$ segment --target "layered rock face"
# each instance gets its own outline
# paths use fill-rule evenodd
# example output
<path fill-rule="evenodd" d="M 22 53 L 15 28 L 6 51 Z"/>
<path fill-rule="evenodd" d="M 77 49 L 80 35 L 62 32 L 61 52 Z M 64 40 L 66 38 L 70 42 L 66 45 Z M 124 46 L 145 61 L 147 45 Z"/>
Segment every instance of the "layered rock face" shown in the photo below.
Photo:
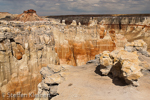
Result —
<path fill-rule="evenodd" d="M 120 77 L 118 78 L 123 78 L 127 84 L 133 84 L 134 86 L 138 86 L 138 79 L 143 76 L 142 72 L 141 72 L 144 68 L 145 70 L 145 65 L 138 59 L 139 55 L 136 53 L 140 53 L 148 57 L 150 57 L 150 53 L 148 52 L 147 51 L 147 47 L 146 43 L 142 40 L 137 40 L 131 43 L 127 43 L 124 48 L 117 49 L 111 52 L 107 51 L 105 51 L 102 53 L 96 56 L 96 59 L 99 59 L 100 66 L 100 70 L 102 73 L 102 75 L 107 75 L 111 73 L 113 76 L 113 78 Z M 131 46 L 128 44 L 132 44 Z M 132 51 L 131 49 L 132 47 Z M 146 53 L 143 53 L 144 52 Z"/>
<path fill-rule="evenodd" d="M 33 98 L 35 97 L 29 96 L 29 93 L 37 94 L 37 86 L 41 81 L 42 78 L 39 72 L 40 70 L 43 66 L 47 66 L 49 64 L 54 64 L 58 65 L 59 63 L 59 59 L 55 51 L 55 45 L 54 36 L 52 32 L 50 31 L 49 27 L 43 26 L 44 23 L 35 23 L 37 22 L 31 23 L 2 22 L 0 27 L 1 28 L 0 39 L 0 88 L 1 93 L 4 93 L 4 97 L 0 96 L 0 100 L 12 99 L 9 97 L 7 97 L 8 93 L 12 94 L 16 94 L 20 92 L 22 94 L 27 94 L 28 96 L 22 99 L 25 100 Z M 17 100 L 21 99 L 21 97 L 18 97 Z"/>
<path fill-rule="evenodd" d="M 0 41 L 1 41 L 0 45 L 1 57 L 0 55 L 1 65 L 1 78 L 0 82 L 1 86 L 1 92 L 6 94 L 10 93 L 14 94 L 18 92 L 29 94 L 27 93 L 36 93 L 37 91 L 37 84 L 41 81 L 41 77 L 39 73 L 40 69 L 44 66 L 46 66 L 49 64 L 60 64 L 79 65 L 83 65 L 89 60 L 94 59 L 94 56 L 99 53 L 104 51 L 105 50 L 113 51 L 116 47 L 115 43 L 111 38 L 111 37 L 108 32 L 106 36 L 104 34 L 104 39 L 100 39 L 100 35 L 96 34 L 96 26 L 86 27 L 88 26 L 83 26 L 79 27 L 75 25 L 67 26 L 62 25 L 61 23 L 57 24 L 53 24 L 50 22 L 25 22 L 27 23 L 13 21 L 9 22 L 5 21 L 1 21 L 1 30 Z M 63 33 L 62 29 L 65 29 L 65 32 Z M 103 28 L 102 31 L 104 31 Z M 78 29 L 77 31 L 75 30 Z"/>
<path fill-rule="evenodd" d="M 60 59 L 61 63 L 68 62 L 64 64 L 66 64 L 75 63 L 72 65 L 82 65 L 82 62 L 88 61 L 87 58 L 91 58 L 93 59 L 95 54 L 98 52 L 103 52 L 102 48 L 109 51 L 114 50 L 109 48 L 113 48 L 113 42 L 115 43 L 114 47 L 124 47 L 124 45 L 127 41 L 126 42 L 126 37 L 128 41 L 134 41 L 132 40 L 142 39 L 147 43 L 148 47 L 148 52 L 150 47 L 149 42 L 149 25 L 149 17 L 112 17 L 109 18 L 105 17 L 98 18 L 100 17 L 96 17 L 94 18 L 89 20 L 88 24 L 87 25 L 89 26 L 84 26 L 80 25 L 83 23 L 75 23 L 74 19 L 73 22 L 69 25 L 65 25 L 66 22 L 63 19 L 62 24 L 66 26 L 59 28 L 61 27 L 57 28 L 59 30 L 60 28 L 60 31 L 57 31 L 57 33 L 65 33 L 65 34 L 69 33 L 69 35 L 68 36 L 63 34 L 57 35 L 58 36 L 54 39 L 57 39 L 57 41 L 66 40 L 68 40 L 63 43 L 62 41 L 61 43 L 56 45 L 56 52 L 57 52 Z M 78 51 L 86 51 L 83 58 L 80 56 L 78 56 L 82 54 L 75 52 Z M 76 59 L 80 59 L 80 57 L 82 61 L 81 63 Z M 71 52 L 69 53 L 65 53 L 65 55 L 64 56 L 62 52 Z M 80 45 L 74 45 L 74 42 L 80 44 Z M 90 49 L 86 47 L 88 46 L 85 45 L 89 45 L 91 46 Z M 112 41 L 112 43 L 110 43 L 104 40 Z M 66 48 L 62 47 L 62 45 L 66 45 Z M 71 46 L 70 47 L 70 49 L 68 49 L 67 45 Z M 77 50 L 76 49 L 75 50 L 76 46 L 79 46 Z M 125 35 L 125 37 L 120 35 L 121 34 Z M 70 30 L 71 29 L 71 30 L 71 31 L 68 30 L 68 26 Z M 103 42 L 105 46 L 103 48 Z M 69 54 L 73 52 L 75 53 L 71 54 Z M 71 27 L 72 27 L 73 27 L 72 30 Z M 106 29 L 107 31 L 107 32 L 105 31 Z M 60 38 L 58 37 L 59 35 L 60 37 Z M 148 35 L 143 35 L 146 34 Z M 86 42 L 81 42 L 84 41 Z M 55 42 L 58 43 L 60 42 Z M 82 49 L 81 47 L 82 44 Z M 74 49 L 71 48 L 73 47 Z M 58 49 L 59 47 L 59 51 Z"/>
<path fill-rule="evenodd" d="M 80 23 L 83 25 L 89 25 L 89 23 L 94 23 L 90 21 L 92 20 L 91 19 L 99 24 L 102 24 L 105 28 L 105 29 L 111 33 L 120 34 L 124 34 L 128 41 L 133 42 L 135 40 L 142 39 L 147 43 L 148 47 L 148 51 L 150 51 L 150 43 L 149 39 L 150 33 L 150 19 L 149 15 L 94 15 L 79 15 L 69 16 L 65 15 L 67 16 L 47 16 L 50 18 L 56 18 L 61 20 L 65 20 L 66 25 L 70 25 L 72 22 L 72 20 L 76 20 L 77 22 L 77 24 Z"/>
<path fill-rule="evenodd" d="M 91 19 L 88 24 L 88 26 L 85 26 L 81 23 L 77 24 L 75 20 L 70 25 L 66 25 L 64 20 L 63 23 L 61 23 L 54 21 L 39 21 L 40 19 L 36 14 L 35 10 L 28 10 L 23 13 L 16 18 L 17 21 L 0 21 L 0 70 L 0 92 L 5 94 L 10 93 L 14 93 L 20 92 L 26 94 L 33 93 L 37 93 L 37 86 L 41 81 L 41 76 L 39 72 L 41 68 L 46 66 L 49 64 L 60 65 L 64 64 L 76 66 L 84 65 L 88 61 L 94 59 L 95 55 L 104 52 L 102 51 L 107 51 L 112 52 L 113 50 L 122 48 L 127 43 L 127 39 L 122 35 L 118 34 L 126 31 L 122 29 L 118 31 L 112 28 L 108 28 L 107 19 L 101 21 L 98 25 L 96 19 Z M 136 65 L 139 66 L 139 63 L 136 54 L 130 53 L 137 50 L 141 52 L 145 55 L 149 56 L 149 54 L 146 50 L 146 46 L 144 42 L 140 43 L 136 43 L 126 45 L 125 50 L 127 51 L 122 51 L 122 53 L 116 53 L 116 55 L 120 55 L 119 61 L 117 63 L 121 63 L 120 61 L 124 61 L 125 53 L 128 53 L 135 57 L 128 58 L 128 59 L 137 61 Z M 111 56 L 107 56 L 108 59 L 103 59 L 101 63 L 109 69 L 103 74 L 107 75 L 109 71 L 114 65 L 114 63 Z M 124 75 L 123 77 L 127 78 L 127 81 L 134 83 L 136 79 L 130 78 Z M 136 71 L 139 75 L 137 79 L 143 75 L 140 74 L 140 69 L 136 70 Z M 149 30 L 145 31 L 147 26 L 141 29 L 148 34 Z M 58 72 L 55 72 L 51 75 L 56 77 L 61 75 L 54 75 Z M 9 99 L 4 94 L 4 98 L 1 96 L 2 99 Z M 129 64 L 125 62 L 122 66 L 126 66 Z M 48 76 L 48 81 L 49 79 L 53 82 L 52 78 Z M 136 27 L 134 31 L 142 28 Z M 145 22 L 148 23 L 148 19 L 146 19 Z M 48 85 L 50 83 L 41 83 Z M 60 83 L 55 84 L 51 83 L 50 84 L 55 85 Z M 61 66 L 54 66 L 59 68 Z M 29 95 L 28 98 L 23 99 L 30 99 Z M 29 22 L 30 20 L 35 22 Z M 49 90 L 46 92 L 50 92 Z M 37 22 L 36 17 L 38 20 Z M 31 17 L 28 16 L 31 15 Z M 24 22 L 19 21 L 24 21 Z"/>
<path fill-rule="evenodd" d="M 105 27 L 102 25 L 98 25 L 80 26 L 76 26 L 75 22 L 74 22 L 69 26 L 70 25 L 65 26 L 63 25 L 55 27 L 52 28 L 55 35 L 54 35 L 56 43 L 55 47 L 55 51 L 57 52 L 60 59 L 60 63 L 63 64 L 65 64 L 77 66 L 83 65 L 88 61 L 94 59 L 95 55 L 100 53 L 106 50 L 111 51 L 112 51 L 116 48 L 123 47 L 124 45 L 127 41 L 123 36 L 108 32 L 105 31 Z M 117 37 L 117 41 L 116 39 Z"/>
<path fill-rule="evenodd" d="M 126 37 L 129 42 L 131 42 L 135 40 L 142 39 L 147 43 L 148 47 L 148 51 L 150 51 L 150 44 L 149 40 L 150 34 L 150 18 L 148 17 L 116 17 L 112 18 L 103 18 L 102 21 L 99 22 L 105 25 L 104 26 L 106 27 L 106 30 L 110 30 L 111 34 L 113 31 L 113 33 L 118 34 L 122 34 Z"/>
<path fill-rule="evenodd" d="M 111 34 L 104 30 L 104 26 L 100 25 L 77 26 L 74 21 L 72 25 L 68 26 L 60 24 L 62 23 L 55 24 L 52 22 L 47 21 L 31 22 L 25 22 L 25 23 L 17 21 L 11 21 L 9 22 L 5 21 L 1 21 L 0 27 L 1 29 L 0 41 L 1 41 L 0 45 L 1 57 L 0 55 L 1 65 L 1 93 L 15 93 L 19 92 L 24 93 L 31 93 L 31 92 L 35 93 L 37 92 L 36 88 L 37 84 L 41 81 L 41 77 L 39 73 L 40 69 L 44 66 L 46 66 L 49 64 L 65 64 L 77 66 L 75 65 L 84 65 L 88 60 L 94 59 L 95 55 L 100 53 L 106 50 L 113 51 L 117 47 L 122 47 L 127 41 L 123 36 L 119 35 Z M 124 39 L 124 41 L 120 44 L 119 40 L 121 40 Z M 115 37 L 117 37 L 117 41 L 116 42 Z"/>

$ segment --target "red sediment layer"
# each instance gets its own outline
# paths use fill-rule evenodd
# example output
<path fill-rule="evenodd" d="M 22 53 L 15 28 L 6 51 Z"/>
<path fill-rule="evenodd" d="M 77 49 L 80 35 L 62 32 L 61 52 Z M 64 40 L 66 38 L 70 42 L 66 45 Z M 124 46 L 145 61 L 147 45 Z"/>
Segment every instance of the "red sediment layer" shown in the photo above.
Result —
<path fill-rule="evenodd" d="M 102 40 L 87 41 L 79 43 L 74 42 L 70 40 L 68 40 L 69 44 L 70 45 L 60 45 L 59 47 L 55 47 L 55 51 L 56 51 L 59 57 L 61 65 L 62 64 L 68 64 L 76 66 L 81 65 L 87 64 L 86 63 L 86 62 L 95 58 L 95 55 L 102 53 L 102 52 L 107 50 L 108 51 L 113 51 L 116 47 L 115 43 L 113 41 L 109 40 L 105 40 L 101 39 Z"/>

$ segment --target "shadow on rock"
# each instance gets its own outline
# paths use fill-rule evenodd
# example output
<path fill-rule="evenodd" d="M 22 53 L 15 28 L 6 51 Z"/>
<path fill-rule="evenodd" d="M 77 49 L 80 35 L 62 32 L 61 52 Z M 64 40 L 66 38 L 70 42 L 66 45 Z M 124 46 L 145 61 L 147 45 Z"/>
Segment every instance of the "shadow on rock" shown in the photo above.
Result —
<path fill-rule="evenodd" d="M 116 85 L 117 86 L 127 86 L 128 85 L 123 78 L 116 77 L 115 78 L 111 72 L 108 74 L 108 77 L 112 79 L 112 83 Z M 100 65 L 98 65 L 95 70 L 95 73 L 101 76 L 104 76 L 106 75 L 103 75 L 101 71 L 100 70 Z"/>
<path fill-rule="evenodd" d="M 96 68 L 95 73 L 101 76 L 105 76 L 101 74 L 103 73 L 100 71 L 100 66 L 99 64 Z"/>

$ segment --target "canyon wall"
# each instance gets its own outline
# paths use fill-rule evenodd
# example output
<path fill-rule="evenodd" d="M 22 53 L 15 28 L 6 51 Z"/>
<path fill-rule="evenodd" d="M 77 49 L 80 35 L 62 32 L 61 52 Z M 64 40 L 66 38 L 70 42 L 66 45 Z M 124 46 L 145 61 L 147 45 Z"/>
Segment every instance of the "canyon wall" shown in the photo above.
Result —
<path fill-rule="evenodd" d="M 149 42 L 150 34 L 150 17 L 121 17 L 117 18 L 119 17 L 115 17 L 113 18 L 105 18 L 101 20 L 103 21 L 101 21 L 104 25 L 106 28 L 106 30 L 110 30 L 110 31 L 115 33 L 118 34 L 122 34 L 126 37 L 129 42 L 133 42 L 135 40 L 142 39 L 147 43 L 148 47 L 148 51 L 150 51 L 150 40 Z"/>
<path fill-rule="evenodd" d="M 57 65 L 62 64 L 66 64 L 75 66 L 84 65 L 88 61 L 94 59 L 95 55 L 100 53 L 106 50 L 113 51 L 118 45 L 116 47 L 114 36 L 119 38 L 118 39 L 124 39 L 124 37 L 119 35 L 111 34 L 105 31 L 103 26 L 99 25 L 85 26 L 68 25 L 64 25 L 60 23 L 56 24 L 47 21 L 31 22 L 25 22 L 25 23 L 18 21 L 1 21 L 0 24 L 1 31 L 0 34 L 0 54 L 1 52 L 0 58 L 1 78 L 0 82 L 1 88 L 1 93 L 4 93 L 5 95 L 1 95 L 1 99 L 4 96 L 4 99 L 10 99 L 6 96 L 8 92 L 14 94 L 20 92 L 26 94 L 33 93 L 37 93 L 37 86 L 41 81 L 41 76 L 39 72 L 41 68 L 46 66 L 49 64 L 53 64 Z M 122 45 L 127 42 L 125 39 Z M 116 42 L 117 44 L 121 42 Z M 26 99 L 28 98 L 23 98 Z"/>
<path fill-rule="evenodd" d="M 55 51 L 57 52 L 60 59 L 60 63 L 63 64 L 65 64 L 77 66 L 83 65 L 88 61 L 94 59 L 95 55 L 100 53 L 105 50 L 112 51 L 114 50 L 116 46 L 114 41 L 113 41 L 108 33 L 108 35 L 104 35 L 106 34 L 104 29 L 103 26 L 97 26 L 95 25 L 90 27 L 84 26 L 60 26 L 53 28 L 54 35 L 56 43 L 55 47 Z M 102 33 L 104 39 L 101 39 L 100 37 L 100 33 Z"/>
<path fill-rule="evenodd" d="M 66 22 L 62 21 L 62 25 L 60 28 L 59 26 L 55 27 L 53 32 L 57 32 L 54 34 L 58 34 L 55 38 L 57 42 L 56 43 L 56 48 L 55 46 L 56 52 L 57 52 L 60 59 L 60 62 L 63 64 L 67 62 L 67 64 L 80 65 L 84 65 L 81 63 L 84 63 L 89 60 L 94 59 L 94 55 L 103 51 L 106 50 L 110 51 L 115 49 L 115 47 L 123 47 L 126 42 L 128 42 L 124 39 L 127 38 L 127 40 L 131 42 L 138 39 L 142 39 L 147 43 L 148 47 L 148 51 L 150 51 L 150 44 L 149 40 L 150 34 L 150 19 L 148 16 L 147 18 L 143 17 L 121 17 L 123 18 L 117 17 L 109 17 L 99 18 L 94 17 L 96 18 L 91 18 L 87 24 L 88 25 L 82 25 L 82 23 L 76 24 L 78 23 L 74 21 L 74 19 L 70 25 L 66 25 L 65 26 Z M 125 36 L 125 38 L 119 35 L 120 34 L 121 34 Z M 82 50 L 84 53 L 81 54 Z M 79 51 L 80 53 L 77 52 Z M 81 60 L 76 60 L 79 59 Z"/>
<path fill-rule="evenodd" d="M 126 37 L 129 42 L 133 42 L 134 40 L 143 39 L 148 45 L 148 51 L 150 51 L 150 43 L 149 39 L 150 35 L 150 15 L 148 14 L 125 14 L 121 15 L 73 15 L 55 16 L 47 16 L 47 18 L 55 18 L 61 22 L 63 22 L 63 20 L 65 20 L 65 24 L 70 25 L 74 19 L 75 20 L 76 20 L 78 26 L 80 21 L 81 25 L 83 25 L 88 26 L 91 19 L 94 20 L 96 20 L 97 24 L 102 24 L 104 25 L 106 30 L 111 32 L 112 33 L 118 34 L 122 34 Z"/>
<path fill-rule="evenodd" d="M 128 18 L 123 18 L 120 20 L 113 18 L 102 18 L 100 21 L 96 18 L 90 19 L 87 25 L 82 25 L 82 23 L 78 23 L 74 20 L 70 25 L 66 25 L 64 19 L 61 24 L 58 20 L 48 21 L 21 22 L 19 21 L 0 21 L 0 72 L 0 93 L 0 97 L 4 99 L 11 99 L 6 97 L 3 98 L 2 93 L 15 93 L 20 92 L 26 94 L 33 93 L 37 93 L 37 86 L 41 81 L 41 76 L 39 72 L 42 67 L 46 67 L 49 64 L 56 64 L 54 65 L 64 64 L 78 66 L 86 64 L 86 62 L 95 58 L 95 55 L 99 54 L 106 50 L 111 52 L 117 48 L 123 47 L 127 42 L 127 38 L 129 42 L 130 41 L 142 38 L 148 45 L 148 50 L 150 50 L 149 35 L 150 37 L 150 22 L 149 17 L 143 20 L 135 21 L 133 17 L 129 20 Z M 23 98 L 24 100 L 29 98 Z M 18 100 L 21 98 L 16 98 Z"/>
<path fill-rule="evenodd" d="M 37 86 L 41 81 L 42 78 L 39 72 L 42 67 L 47 66 L 47 64 L 54 64 L 58 65 L 59 63 L 59 59 L 55 51 L 55 43 L 53 33 L 51 33 L 49 27 L 43 26 L 44 23 L 40 23 L 32 22 L 34 23 L 9 22 L 1 21 L 0 28 L 1 28 L 0 37 L 0 87 L 1 93 L 0 99 L 3 100 L 10 99 L 15 100 L 17 99 L 12 97 L 12 98 L 5 96 L 7 95 L 20 93 L 23 94 L 27 94 L 31 93 L 36 94 L 37 92 Z M 30 98 L 35 98 L 30 96 L 23 98 L 22 99 L 22 100 L 26 100 Z M 21 97 L 18 97 L 17 100 L 21 100 Z"/>

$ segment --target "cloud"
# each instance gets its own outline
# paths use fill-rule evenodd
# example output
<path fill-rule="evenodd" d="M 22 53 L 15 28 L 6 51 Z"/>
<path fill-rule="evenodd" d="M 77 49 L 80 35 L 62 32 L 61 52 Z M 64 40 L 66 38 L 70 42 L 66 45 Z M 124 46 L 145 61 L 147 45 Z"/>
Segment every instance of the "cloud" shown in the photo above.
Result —
<path fill-rule="evenodd" d="M 21 13 L 25 10 L 31 9 L 35 9 L 39 15 L 50 15 L 73 14 L 122 14 L 127 13 L 131 14 L 134 13 L 150 13 L 150 8 L 149 3 L 150 5 L 150 0 L 0 0 L 0 7 L 1 11 L 13 13 Z"/>
<path fill-rule="evenodd" d="M 59 6 L 61 4 L 57 3 L 55 5 Z"/>
<path fill-rule="evenodd" d="M 75 1 L 73 0 L 67 0 L 70 1 Z"/>
<path fill-rule="evenodd" d="M 95 7 L 100 5 L 97 4 L 92 5 L 95 6 Z"/>

